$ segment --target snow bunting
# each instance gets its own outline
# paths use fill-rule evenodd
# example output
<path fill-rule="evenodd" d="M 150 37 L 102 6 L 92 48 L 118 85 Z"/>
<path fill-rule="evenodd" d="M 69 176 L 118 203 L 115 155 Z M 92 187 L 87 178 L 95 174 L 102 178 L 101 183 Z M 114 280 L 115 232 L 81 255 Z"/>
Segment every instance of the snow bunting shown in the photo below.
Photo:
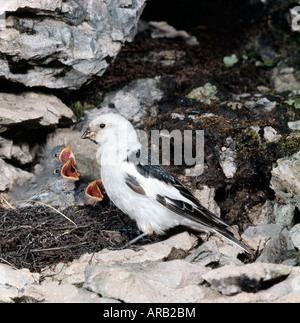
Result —
<path fill-rule="evenodd" d="M 234 237 L 228 229 L 231 228 L 225 222 L 217 217 L 200 203 L 191 192 L 170 174 L 163 166 L 158 164 L 152 165 L 150 155 L 141 162 L 141 158 L 144 153 L 136 131 L 129 121 L 120 115 L 112 113 L 107 113 L 98 117 L 90 123 L 88 128 L 81 137 L 84 139 L 88 138 L 98 144 L 101 151 L 100 155 L 101 176 L 106 193 L 114 204 L 131 218 L 135 220 L 139 229 L 144 233 L 130 242 L 126 246 L 138 240 L 140 237 L 154 233 L 161 235 L 171 228 L 180 225 L 207 230 L 222 235 L 240 247 L 249 254 L 250 252 L 247 247 Z"/>

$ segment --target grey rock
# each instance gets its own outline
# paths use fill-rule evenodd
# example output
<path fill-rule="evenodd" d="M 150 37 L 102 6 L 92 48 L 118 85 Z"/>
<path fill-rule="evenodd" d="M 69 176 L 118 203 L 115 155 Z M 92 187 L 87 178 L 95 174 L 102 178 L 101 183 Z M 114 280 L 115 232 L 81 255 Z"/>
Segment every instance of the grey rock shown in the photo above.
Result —
<path fill-rule="evenodd" d="M 281 139 L 281 135 L 277 133 L 277 132 L 274 128 L 270 126 L 266 126 L 265 128 L 264 126 L 264 139 L 268 142 L 276 142 Z"/>
<path fill-rule="evenodd" d="M 186 260 L 192 263 L 195 263 L 200 264 L 204 266 L 214 265 L 218 263 L 220 261 L 221 255 L 216 243 L 213 239 L 204 243 L 198 248 L 196 250 L 186 257 Z"/>
<path fill-rule="evenodd" d="M 251 226 L 246 229 L 242 235 L 242 237 L 243 241 L 253 249 L 256 250 L 259 246 L 259 249 L 262 249 L 269 240 L 273 238 L 277 238 L 281 231 L 282 231 L 282 227 L 280 225 L 274 224 L 263 224 L 265 223 L 255 226 Z"/>
<path fill-rule="evenodd" d="M 288 127 L 292 130 L 300 130 L 300 120 L 296 120 L 298 121 L 292 121 L 288 122 Z"/>
<path fill-rule="evenodd" d="M 171 116 L 172 120 L 177 120 L 175 119 L 184 120 L 185 118 L 186 117 L 182 114 L 176 113 L 172 113 Z"/>
<path fill-rule="evenodd" d="M 292 249 L 287 249 L 282 251 L 276 258 L 274 262 L 290 266 L 299 266 L 300 264 L 300 259 L 296 250 L 292 245 Z M 289 246 L 289 237 L 287 237 L 287 248 L 291 248 Z"/>
<path fill-rule="evenodd" d="M 268 290 L 267 290 L 265 294 L 266 298 L 265 297 L 266 300 L 271 299 L 276 299 L 278 303 L 279 302 L 292 303 L 299 303 L 300 301 L 300 268 L 298 267 L 289 267 L 293 269 L 292 270 L 286 280 L 275 285 Z"/>
<path fill-rule="evenodd" d="M 268 201 L 266 201 L 263 205 L 261 204 L 256 205 L 249 210 L 248 216 L 250 220 L 253 225 L 257 225 L 264 222 L 265 223 L 274 223 L 274 206 L 272 202 Z"/>
<path fill-rule="evenodd" d="M 296 209 L 294 205 L 290 204 L 285 204 L 287 205 L 276 203 L 274 203 L 274 213 L 275 217 L 274 221 L 275 223 L 284 227 L 286 227 L 289 229 L 294 225 L 295 209 Z"/>
<path fill-rule="evenodd" d="M 18 145 L 14 145 L 12 140 L 10 140 L 0 137 L 0 158 L 2 158 L 8 160 L 15 159 L 21 164 L 26 164 L 31 163 L 34 159 L 35 156 L 36 148 L 32 149 L 30 149 L 29 144 L 25 142 L 21 143 Z"/>
<path fill-rule="evenodd" d="M 280 159 L 277 162 L 277 167 L 273 168 L 272 173 L 271 185 L 275 191 L 278 198 L 283 200 L 287 203 L 292 204 L 299 208 L 300 208 L 300 183 L 299 179 L 300 177 L 300 151 L 292 156 Z"/>
<path fill-rule="evenodd" d="M 253 227 L 248 227 L 242 235 L 243 240 L 250 246 L 254 249 L 260 251 L 260 255 L 256 260 L 257 262 L 272 263 L 281 263 L 285 260 L 282 256 L 286 251 L 287 249 L 291 248 L 288 244 L 288 237 L 289 233 L 287 229 L 278 224 L 269 224 L 263 223 Z"/>
<path fill-rule="evenodd" d="M 60 9 L 63 3 L 63 0 L 44 1 L 40 0 L 33 1 L 29 0 L 13 0 L 9 1 L 5 1 L 4 4 L 4 10 L 7 11 L 15 11 L 19 8 L 22 8 L 31 7 L 32 9 L 45 10 L 53 11 L 57 9 Z"/>
<path fill-rule="evenodd" d="M 143 249 L 136 251 L 129 249 L 111 251 L 113 250 L 104 249 L 96 253 L 90 254 L 85 254 L 78 259 L 68 264 L 60 263 L 54 267 L 44 269 L 42 273 L 45 276 L 52 276 L 56 279 L 71 284 L 81 284 L 85 282 L 84 271 L 87 265 L 92 265 L 99 266 L 97 265 L 109 266 L 132 263 L 140 263 L 152 261 L 158 262 L 166 259 L 174 248 L 188 251 L 194 247 L 197 242 L 197 238 L 196 237 L 185 232 L 174 236 L 173 236 L 166 240 L 156 243 L 143 246 Z"/>
<path fill-rule="evenodd" d="M 235 142 L 230 138 L 226 139 L 227 143 L 227 147 L 223 146 L 220 150 L 217 146 L 216 148 L 218 152 L 218 154 L 220 165 L 223 171 L 223 172 L 227 178 L 233 178 L 237 170 L 236 160 L 236 156 L 237 154 L 234 148 L 235 144 Z"/>
<path fill-rule="evenodd" d="M 34 178 L 34 175 L 28 172 L 22 170 L 7 163 L 3 160 L 0 157 L 0 192 L 7 191 L 5 190 L 10 189 L 16 185 L 20 185 L 24 184 L 27 180 Z"/>
<path fill-rule="evenodd" d="M 179 303 L 194 302 L 300 302 L 300 268 L 278 264 L 254 263 L 245 265 L 240 262 L 234 263 L 230 260 L 230 265 L 224 265 L 224 255 L 236 257 L 237 253 L 230 245 L 222 246 L 218 251 L 222 254 L 218 269 L 211 269 L 198 263 L 191 263 L 186 260 L 164 261 L 173 248 L 180 248 L 187 251 L 195 247 L 196 237 L 185 232 L 160 242 L 147 245 L 143 249 L 137 252 L 129 249 L 112 251 L 105 249 L 93 254 L 85 254 L 70 263 L 63 263 L 46 268 L 40 273 L 31 273 L 25 269 L 18 270 L 0 262 L 0 302 L 13 302 L 15 298 L 24 299 L 29 298 L 33 301 L 49 303 L 59 302 L 78 303 L 92 302 L 97 303 L 138 302 L 175 302 Z M 202 248 L 217 252 L 215 242 L 209 241 Z M 287 261 L 291 257 L 284 256 Z"/>
<path fill-rule="evenodd" d="M 199 43 L 196 38 L 197 37 L 189 35 L 186 31 L 182 30 L 177 30 L 166 22 L 164 21 L 158 21 L 160 22 L 154 21 L 152 21 L 148 24 L 150 25 L 152 30 L 151 37 L 155 39 L 156 38 L 171 38 L 171 39 L 179 37 L 185 40 L 188 45 L 199 45 Z"/>
<path fill-rule="evenodd" d="M 266 243 L 260 255 L 257 259 L 256 261 L 258 262 L 271 263 L 281 263 L 282 261 L 280 260 L 281 256 L 287 249 L 288 242 L 287 238 L 288 234 L 288 230 L 287 229 L 283 229 L 278 235 L 274 234 Z"/>
<path fill-rule="evenodd" d="M 221 216 L 221 212 L 220 208 L 214 199 L 215 197 L 215 193 L 216 189 L 215 188 L 211 188 L 205 185 L 202 185 L 202 187 L 193 191 L 193 193 L 197 199 L 201 201 L 202 205 L 209 209 L 209 210 L 217 216 L 219 217 Z"/>
<path fill-rule="evenodd" d="M 221 295 L 218 293 L 207 295 L 201 302 L 224 303 L 269 303 L 273 302 L 276 303 L 299 303 L 300 299 L 300 267 L 291 267 L 291 273 L 282 281 L 275 284 L 269 288 L 255 292 L 241 292 L 235 295 L 227 296 Z"/>
<path fill-rule="evenodd" d="M 289 67 L 281 66 L 282 67 L 277 67 L 273 68 L 271 78 L 271 82 L 274 88 L 275 92 L 279 93 L 283 92 L 288 91 L 300 92 L 300 71 L 295 70 L 293 67 Z"/>
<path fill-rule="evenodd" d="M 33 129 L 48 126 L 54 127 L 63 122 L 71 122 L 75 121 L 75 117 L 72 111 L 56 97 L 52 95 L 41 94 L 32 92 L 26 92 L 19 94 L 12 94 L 0 93 L 1 108 L 0 111 L 0 133 L 6 131 L 9 127 L 22 124 L 27 127 Z"/>
<path fill-rule="evenodd" d="M 114 108 L 119 113 L 126 118 L 132 122 L 136 123 L 140 123 L 150 110 L 155 104 L 155 102 L 160 100 L 163 96 L 163 92 L 159 87 L 160 83 L 159 79 L 146 78 L 144 79 L 138 79 L 125 86 L 121 89 L 110 93 L 106 95 L 101 106 L 103 109 Z"/>
<path fill-rule="evenodd" d="M 88 266 L 85 271 L 86 279 L 83 287 L 109 298 L 113 298 L 127 302 L 179 302 L 183 303 L 190 302 L 195 302 L 203 298 L 206 292 L 206 288 L 199 285 L 203 281 L 202 276 L 208 269 L 201 265 L 189 263 L 183 260 L 174 260 L 166 262 L 149 262 L 128 264 L 108 266 Z"/>
<path fill-rule="evenodd" d="M 138 79 L 131 82 L 119 90 L 113 91 L 106 94 L 100 106 L 85 112 L 84 118 L 78 123 L 80 124 L 76 127 L 81 130 L 86 129 L 91 121 L 101 115 L 107 113 L 118 113 L 120 114 L 136 125 L 139 125 L 149 113 L 156 114 L 156 102 L 160 100 L 163 96 L 163 92 L 160 88 L 160 82 L 159 78 L 145 78 L 143 79 Z"/>
<path fill-rule="evenodd" d="M 300 249 L 300 224 L 296 224 L 290 231 L 288 235 L 288 236 L 292 243 L 295 249 L 296 247 L 299 251 Z"/>
<path fill-rule="evenodd" d="M 247 108 L 252 109 L 257 109 L 259 108 L 266 112 L 270 112 L 271 111 L 276 107 L 277 103 L 276 101 L 270 101 L 269 99 L 265 98 L 260 98 L 259 100 L 255 101 L 251 100 L 244 103 Z"/>
<path fill-rule="evenodd" d="M 285 204 L 274 201 L 266 201 L 264 205 L 259 204 L 251 209 L 249 214 L 249 218 L 254 225 L 257 225 L 262 223 L 277 224 L 283 227 L 287 227 L 289 230 L 294 224 L 295 211 L 296 209 L 293 204 Z"/>
<path fill-rule="evenodd" d="M 292 267 L 278 264 L 254 263 L 252 264 L 248 264 L 244 266 L 238 266 L 230 265 L 211 270 L 202 276 L 207 282 L 211 284 L 213 288 L 217 290 L 224 295 L 233 295 L 243 291 L 248 292 L 256 292 L 262 289 L 264 284 L 268 283 L 272 284 L 279 280 L 287 277 L 292 272 Z"/>
<path fill-rule="evenodd" d="M 37 301 L 45 303 L 104 303 L 108 302 L 113 303 L 119 303 L 118 301 L 101 297 L 95 293 L 92 293 L 83 288 L 79 288 L 74 285 L 62 282 L 57 281 L 48 282 L 48 281 L 41 284 L 33 284 L 27 288 L 24 294 L 28 297 L 31 297 Z"/>
<path fill-rule="evenodd" d="M 22 299 L 30 299 L 35 302 L 54 303 L 108 303 L 106 302 L 117 303 L 118 301 L 101 297 L 94 293 L 89 292 L 86 290 L 67 283 L 53 280 L 49 281 L 48 280 L 38 283 L 41 278 L 40 274 L 36 273 L 31 273 L 26 269 L 17 270 L 7 265 L 0 264 L 0 302 L 8 303 L 13 302 L 15 298 Z"/>
<path fill-rule="evenodd" d="M 0 302 L 11 302 L 13 297 L 19 297 L 19 291 L 24 290 L 26 287 L 36 283 L 38 280 L 39 274 L 34 273 L 30 273 L 29 270 L 25 269 L 20 270 L 16 270 L 9 266 L 8 265 L 0 264 Z"/>
<path fill-rule="evenodd" d="M 85 83 L 103 74 L 111 59 L 117 55 L 125 41 L 131 41 L 136 33 L 138 21 L 145 4 L 145 0 L 109 0 L 105 1 L 89 0 L 44 1 L 38 0 L 23 1 L 9 1 L 7 7 L 10 14 L 6 20 L 7 28 L 0 30 L 0 51 L 1 55 L 0 68 L 0 76 L 12 81 L 20 83 L 30 87 L 37 86 L 52 88 L 59 88 L 78 89 Z"/>

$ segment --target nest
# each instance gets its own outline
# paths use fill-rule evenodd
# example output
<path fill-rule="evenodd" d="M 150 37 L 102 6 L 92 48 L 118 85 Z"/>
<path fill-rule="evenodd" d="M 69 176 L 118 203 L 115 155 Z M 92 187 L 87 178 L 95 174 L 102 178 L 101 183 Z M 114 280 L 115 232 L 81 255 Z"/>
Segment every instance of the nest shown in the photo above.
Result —
<path fill-rule="evenodd" d="M 44 267 L 62 262 L 68 262 L 80 257 L 83 253 L 91 253 L 96 252 L 108 247 L 119 247 L 133 239 L 140 233 L 133 221 L 114 206 L 108 205 L 98 205 L 94 207 L 71 207 L 67 209 L 62 213 L 48 206 L 34 206 L 22 208 L 8 208 L 0 207 L 0 262 L 9 264 L 15 268 L 27 268 L 33 272 L 40 272 Z M 146 243 L 142 239 L 139 243 Z"/>

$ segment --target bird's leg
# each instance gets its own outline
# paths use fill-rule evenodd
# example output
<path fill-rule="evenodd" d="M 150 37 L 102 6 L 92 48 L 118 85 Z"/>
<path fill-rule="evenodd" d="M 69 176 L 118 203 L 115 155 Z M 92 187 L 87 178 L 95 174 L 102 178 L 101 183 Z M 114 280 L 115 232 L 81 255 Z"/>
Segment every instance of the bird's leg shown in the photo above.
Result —
<path fill-rule="evenodd" d="M 144 249 L 141 247 L 135 247 L 131 245 L 133 244 L 139 240 L 147 235 L 147 233 L 144 233 L 131 240 L 127 243 L 124 245 L 120 247 L 110 247 L 107 249 L 114 250 L 121 250 L 125 249 L 129 247 L 135 251 L 139 251 Z"/>

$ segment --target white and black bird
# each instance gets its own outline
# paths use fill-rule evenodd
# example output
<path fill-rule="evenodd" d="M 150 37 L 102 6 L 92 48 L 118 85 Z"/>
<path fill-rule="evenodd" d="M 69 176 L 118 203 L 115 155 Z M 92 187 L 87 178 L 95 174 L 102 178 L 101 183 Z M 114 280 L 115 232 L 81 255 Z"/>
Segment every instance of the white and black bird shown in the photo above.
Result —
<path fill-rule="evenodd" d="M 131 218 L 135 220 L 139 229 L 144 233 L 129 243 L 137 241 L 140 237 L 154 233 L 161 235 L 171 228 L 180 225 L 202 229 L 222 235 L 240 247 L 249 254 L 250 252 L 247 247 L 233 236 L 229 230 L 230 226 L 217 217 L 200 203 L 191 192 L 178 181 L 161 165 L 151 165 L 150 160 L 136 163 L 137 159 L 142 152 L 142 148 L 137 136 L 137 133 L 129 121 L 117 114 L 108 113 L 94 119 L 82 136 L 83 139 L 89 138 L 98 144 L 101 151 L 100 160 L 102 181 L 108 196 L 114 204 Z"/>

